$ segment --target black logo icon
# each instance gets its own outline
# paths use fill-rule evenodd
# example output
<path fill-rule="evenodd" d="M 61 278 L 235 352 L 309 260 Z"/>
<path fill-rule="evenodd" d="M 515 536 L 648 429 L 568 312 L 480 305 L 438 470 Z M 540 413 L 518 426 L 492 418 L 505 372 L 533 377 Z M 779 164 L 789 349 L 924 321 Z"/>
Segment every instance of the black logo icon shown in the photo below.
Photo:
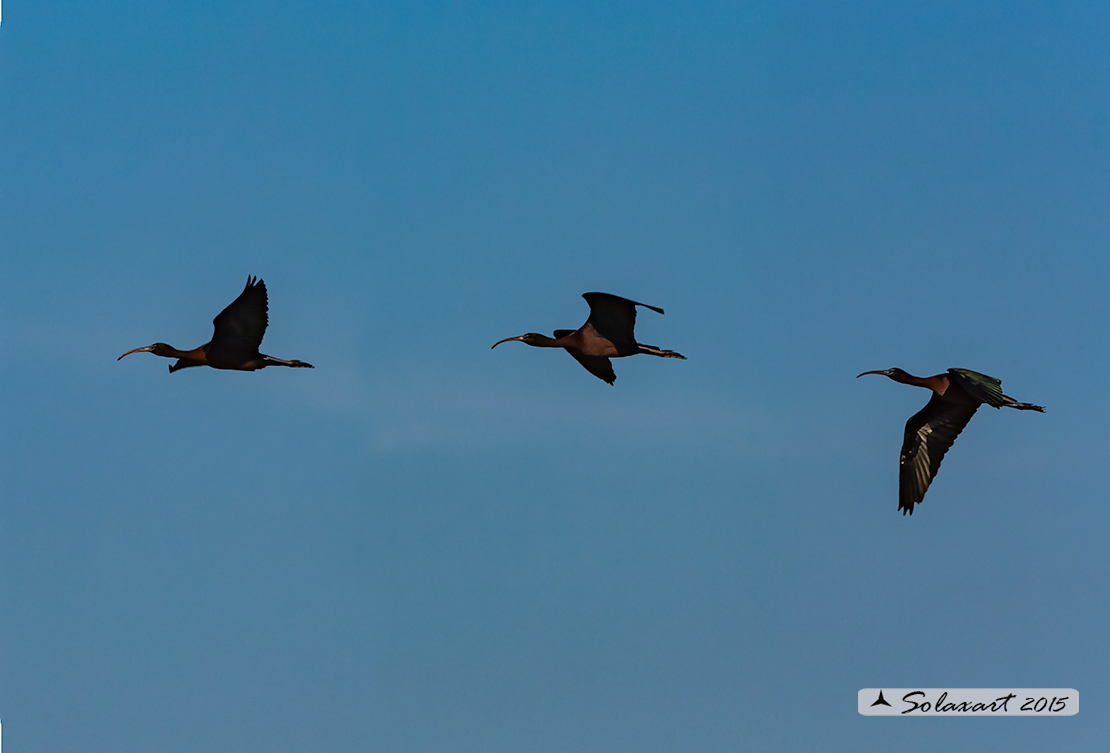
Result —
<path fill-rule="evenodd" d="M 891 706 L 885 699 L 883 695 L 882 690 L 880 690 L 878 697 L 875 702 L 871 703 L 871 707 L 881 705 L 889 707 Z"/>

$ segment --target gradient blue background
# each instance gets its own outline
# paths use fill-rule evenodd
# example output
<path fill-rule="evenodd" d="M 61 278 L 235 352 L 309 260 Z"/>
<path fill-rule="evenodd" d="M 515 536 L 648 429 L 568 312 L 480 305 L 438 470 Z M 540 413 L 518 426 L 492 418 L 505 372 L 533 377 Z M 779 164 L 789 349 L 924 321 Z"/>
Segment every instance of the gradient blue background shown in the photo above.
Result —
<path fill-rule="evenodd" d="M 1107 750 L 1110 690 L 1106 466 L 1110 163 L 1110 10 L 1102 3 L 836 3 L 486 2 L 8 2 L 0 29 L 0 338 L 0 610 L 0 715 L 11 751 L 782 751 Z M 984 409 L 973 419 L 912 519 L 897 513 L 897 461 L 904 423 L 929 395 L 859 371 L 897 366 L 926 375 L 959 365 L 1003 378 L 1008 395 L 1048 406 L 1046 415 Z M 868 719 L 856 714 L 857 689 L 877 686 L 1078 688 L 1083 711 L 1066 719 Z M 491 343 L 512 335 L 581 325 L 585 290 L 608 291 L 667 308 L 638 318 L 640 340 L 687 354 L 687 362 L 642 357 L 617 361 L 615 388 L 594 379 L 564 353 Z M 316 371 L 167 372 L 165 359 L 119 353 L 160 340 L 188 349 L 209 340 L 212 317 L 237 295 L 249 273 L 269 284 L 271 324 L 262 351 L 315 363 Z"/>

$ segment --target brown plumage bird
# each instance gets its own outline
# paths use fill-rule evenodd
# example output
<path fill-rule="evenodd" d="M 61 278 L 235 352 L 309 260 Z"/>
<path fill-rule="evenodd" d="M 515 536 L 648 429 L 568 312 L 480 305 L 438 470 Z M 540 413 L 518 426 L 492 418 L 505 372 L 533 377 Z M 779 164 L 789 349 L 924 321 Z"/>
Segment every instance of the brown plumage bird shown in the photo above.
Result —
<path fill-rule="evenodd" d="M 508 341 L 520 341 L 532 346 L 541 347 L 562 347 L 593 375 L 612 385 L 616 378 L 610 358 L 644 354 L 685 360 L 685 355 L 636 342 L 634 332 L 637 305 L 664 314 L 663 309 L 605 293 L 591 292 L 582 295 L 590 307 L 590 314 L 586 322 L 577 330 L 554 330 L 554 339 L 535 332 L 508 338 L 494 344 L 491 348 Z"/>
<path fill-rule="evenodd" d="M 164 343 L 157 343 L 129 351 L 120 356 L 117 360 L 136 352 L 150 352 L 156 355 L 179 359 L 168 368 L 171 373 L 177 370 L 197 366 L 208 366 L 219 369 L 252 371 L 272 365 L 278 365 L 296 368 L 314 368 L 311 364 L 296 360 L 284 360 L 261 354 L 259 350 L 268 322 L 267 290 L 263 281 L 249 276 L 244 291 L 213 320 L 214 332 L 211 342 L 189 351 L 180 351 Z"/>
<path fill-rule="evenodd" d="M 1042 406 L 1019 402 L 1002 393 L 1000 380 L 971 370 L 951 368 L 948 373 L 925 377 L 913 376 L 898 368 L 863 372 L 857 378 L 866 374 L 882 374 L 897 382 L 931 389 L 933 394 L 926 406 L 907 421 L 900 459 L 899 508 L 903 514 L 912 514 L 914 505 L 920 503 L 936 474 L 945 454 L 979 407 L 984 403 L 996 408 L 1004 407 L 1045 412 Z"/>

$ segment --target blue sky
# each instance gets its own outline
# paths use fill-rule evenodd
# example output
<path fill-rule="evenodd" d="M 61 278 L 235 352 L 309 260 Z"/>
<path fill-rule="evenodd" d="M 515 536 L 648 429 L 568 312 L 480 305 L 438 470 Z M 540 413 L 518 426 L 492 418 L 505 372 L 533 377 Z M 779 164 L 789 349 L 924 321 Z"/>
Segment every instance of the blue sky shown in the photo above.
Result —
<path fill-rule="evenodd" d="M 0 407 L 0 713 L 9 748 L 22 751 L 366 751 L 1105 750 L 1108 693 L 1107 499 L 1096 471 L 1105 458 L 1110 170 L 1110 10 L 1087 3 L 833 3 L 297 3 L 7 3 L 0 32 L 0 314 Z M 1002 378 L 1008 395 L 1048 406 L 1045 415 L 981 409 L 911 519 L 897 514 L 897 458 L 905 422 L 929 394 L 857 372 L 896 365 L 923 376 L 962 366 Z M 858 688 L 879 687 L 1074 687 L 1084 708 L 1069 719 L 867 719 L 855 713 Z M 118 354 L 159 340 L 189 349 L 210 339 L 212 317 L 237 295 L 249 273 L 267 281 L 271 321 L 262 352 L 315 363 L 316 370 L 167 373 L 165 359 Z M 623 358 L 610 388 L 562 353 L 493 342 L 526 332 L 579 327 L 594 289 L 665 307 L 639 316 L 638 338 L 690 359 Z"/>

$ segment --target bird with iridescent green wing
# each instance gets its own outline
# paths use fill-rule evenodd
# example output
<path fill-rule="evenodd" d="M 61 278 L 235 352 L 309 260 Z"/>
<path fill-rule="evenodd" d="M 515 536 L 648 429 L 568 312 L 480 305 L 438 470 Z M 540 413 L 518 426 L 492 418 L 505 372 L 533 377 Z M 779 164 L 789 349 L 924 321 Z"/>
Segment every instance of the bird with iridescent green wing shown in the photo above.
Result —
<path fill-rule="evenodd" d="M 931 389 L 933 394 L 926 406 L 907 421 L 900 459 L 899 508 L 903 514 L 912 514 L 914 506 L 921 502 L 937 472 L 944 456 L 981 404 L 997 408 L 1004 407 L 1045 412 L 1042 406 L 1019 402 L 1002 393 L 1000 380 L 971 370 L 951 368 L 948 373 L 925 377 L 912 376 L 898 367 L 884 370 L 863 372 L 856 377 L 868 374 L 882 374 L 897 382 Z"/>

